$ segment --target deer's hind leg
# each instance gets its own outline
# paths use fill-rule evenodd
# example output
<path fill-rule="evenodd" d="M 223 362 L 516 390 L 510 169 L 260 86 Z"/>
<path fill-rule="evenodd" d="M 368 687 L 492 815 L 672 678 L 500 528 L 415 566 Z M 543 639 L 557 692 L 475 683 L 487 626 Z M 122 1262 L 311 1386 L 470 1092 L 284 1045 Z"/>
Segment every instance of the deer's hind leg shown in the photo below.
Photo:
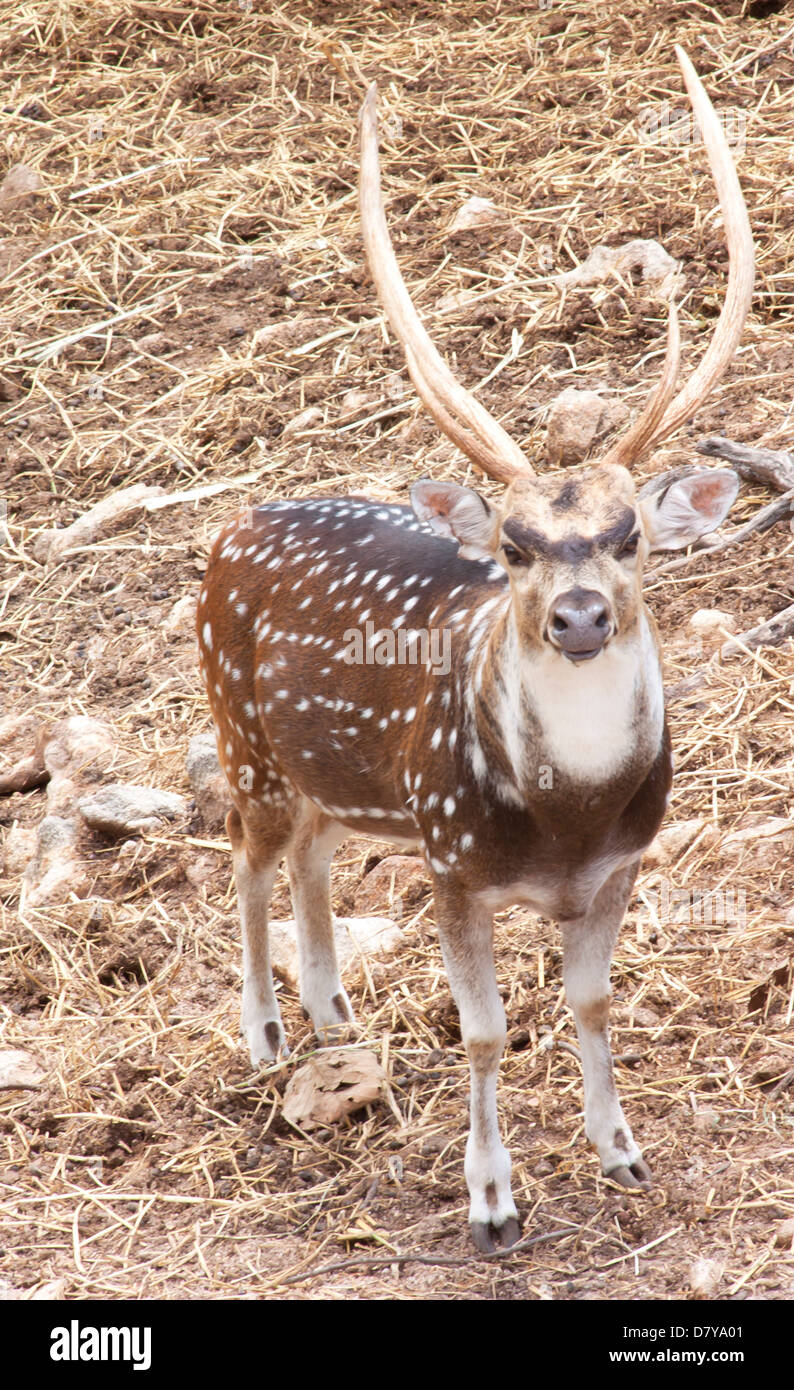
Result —
<path fill-rule="evenodd" d="M 306 799 L 287 853 L 292 898 L 297 928 L 301 1002 L 320 1041 L 327 1042 L 336 1036 L 340 1027 L 354 1021 L 353 1010 L 340 979 L 336 955 L 330 897 L 330 866 L 335 850 L 349 832 Z"/>

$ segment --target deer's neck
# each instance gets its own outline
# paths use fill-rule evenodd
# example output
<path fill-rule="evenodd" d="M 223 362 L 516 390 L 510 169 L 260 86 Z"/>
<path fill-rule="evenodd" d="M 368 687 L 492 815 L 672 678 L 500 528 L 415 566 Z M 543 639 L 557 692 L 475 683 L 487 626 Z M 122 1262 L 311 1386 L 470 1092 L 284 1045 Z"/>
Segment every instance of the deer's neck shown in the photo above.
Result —
<path fill-rule="evenodd" d="M 512 610 L 508 609 L 484 638 L 471 664 L 472 674 L 467 700 L 472 765 L 479 781 L 492 783 L 502 798 L 525 806 L 537 793 L 562 781 L 587 786 L 621 780 L 633 769 L 643 778 L 658 752 L 664 728 L 663 689 L 657 648 L 646 613 L 642 611 L 634 633 L 621 636 L 592 661 L 574 664 L 550 649 L 529 652 L 521 643 Z"/>

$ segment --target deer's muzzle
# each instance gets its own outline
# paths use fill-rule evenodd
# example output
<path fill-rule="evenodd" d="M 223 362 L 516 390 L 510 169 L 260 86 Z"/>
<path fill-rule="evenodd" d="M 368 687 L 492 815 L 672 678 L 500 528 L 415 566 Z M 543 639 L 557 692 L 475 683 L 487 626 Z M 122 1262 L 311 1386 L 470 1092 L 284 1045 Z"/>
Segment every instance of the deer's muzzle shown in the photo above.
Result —
<path fill-rule="evenodd" d="M 550 609 L 547 630 L 548 640 L 570 660 L 576 662 L 589 660 L 597 656 L 613 633 L 615 625 L 608 602 L 602 594 L 593 590 L 586 590 L 577 586 L 557 596 Z"/>

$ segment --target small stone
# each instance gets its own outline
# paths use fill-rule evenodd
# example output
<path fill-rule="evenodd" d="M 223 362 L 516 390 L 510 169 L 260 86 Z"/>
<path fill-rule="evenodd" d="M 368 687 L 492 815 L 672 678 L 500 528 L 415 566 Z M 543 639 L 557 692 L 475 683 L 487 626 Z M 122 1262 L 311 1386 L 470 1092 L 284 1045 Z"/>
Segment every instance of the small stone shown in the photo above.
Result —
<path fill-rule="evenodd" d="M 699 1108 L 693 1118 L 693 1127 L 697 1133 L 708 1135 L 713 1133 L 719 1128 L 720 1120 L 718 1112 L 712 1107 L 705 1106 Z"/>
<path fill-rule="evenodd" d="M 199 888 L 214 878 L 217 872 L 217 864 L 214 856 L 210 854 L 200 856 L 186 865 L 185 874 L 188 881 L 195 887 Z"/>
<path fill-rule="evenodd" d="M 5 208 L 22 201 L 42 188 L 42 179 L 37 171 L 22 163 L 13 166 L 8 171 L 0 184 L 0 209 Z"/>
<path fill-rule="evenodd" d="M 168 637 L 187 636 L 192 636 L 195 630 L 197 606 L 197 597 L 194 593 L 184 596 L 175 603 L 162 624 L 163 630 Z"/>
<path fill-rule="evenodd" d="M 733 615 L 721 609 L 699 609 L 690 616 L 688 624 L 692 630 L 704 637 L 712 637 L 720 640 L 724 631 L 733 632 L 737 630 L 737 620 Z"/>
<path fill-rule="evenodd" d="M 45 1078 L 46 1074 L 30 1053 L 19 1050 L 1 1050 L 0 1055 L 0 1089 L 34 1089 L 40 1087 Z"/>
<path fill-rule="evenodd" d="M 476 196 L 472 196 L 458 209 L 453 218 L 448 229 L 450 234 L 469 231 L 488 227 L 505 220 L 503 215 L 492 200 Z"/>
<path fill-rule="evenodd" d="M 407 910 L 418 905 L 429 894 L 430 886 L 425 864 L 421 856 L 389 855 L 381 861 L 365 876 L 355 894 L 354 911 L 363 915 L 384 909 L 388 912 L 402 915 Z"/>
<path fill-rule="evenodd" d="M 24 874 L 23 885 L 26 906 L 38 907 L 48 903 L 67 902 L 74 896 L 83 897 L 88 888 L 88 880 L 86 872 L 76 853 L 77 827 L 71 819 L 49 814 L 43 818 L 38 827 L 35 853 Z"/>
<path fill-rule="evenodd" d="M 98 765 L 100 770 L 107 770 L 117 750 L 117 738 L 111 726 L 86 716 L 75 715 L 59 721 L 49 730 L 43 749 L 44 765 L 53 777 L 70 774 L 83 769 L 88 765 Z"/>
<path fill-rule="evenodd" d="M 310 430 L 321 423 L 323 419 L 323 412 L 319 407 L 310 406 L 291 419 L 285 426 L 283 431 L 284 437 Z"/>
<path fill-rule="evenodd" d="M 21 825 L 14 823 L 6 835 L 1 860 L 3 874 L 11 878 L 21 876 L 35 853 L 38 838 L 36 828 Z"/>
<path fill-rule="evenodd" d="M 689 1277 L 690 1285 L 696 1297 L 707 1299 L 713 1298 L 716 1294 L 725 1272 L 725 1265 L 722 1259 L 700 1257 L 690 1266 Z"/>
<path fill-rule="evenodd" d="M 572 270 L 553 277 L 554 282 L 560 285 L 589 285 L 619 277 L 628 278 L 639 269 L 643 281 L 651 283 L 658 297 L 668 299 L 674 295 L 679 286 L 678 264 L 656 241 L 645 239 L 634 239 L 617 248 L 600 245 L 596 246 L 584 262 Z"/>
<path fill-rule="evenodd" d="M 569 387 L 559 394 L 552 405 L 547 426 L 546 455 L 553 466 L 568 466 L 582 461 L 588 454 L 593 444 L 607 432 L 624 422 L 629 412 L 620 401 L 608 401 L 596 392 Z"/>
<path fill-rule="evenodd" d="M 190 741 L 186 762 L 187 774 L 199 814 L 207 830 L 217 831 L 223 828 L 226 815 L 231 806 L 229 788 L 219 763 L 214 733 L 205 732 L 194 736 Z"/>
<path fill-rule="evenodd" d="M 339 418 L 343 421 L 352 419 L 374 405 L 377 399 L 373 393 L 354 388 L 347 391 L 342 398 Z"/>
<path fill-rule="evenodd" d="M 677 861 L 683 852 L 693 841 L 707 823 L 703 820 L 698 818 L 672 824 L 662 829 L 644 853 L 643 862 L 643 869 L 658 867 Z"/>
<path fill-rule="evenodd" d="M 116 838 L 126 835 L 161 829 L 163 821 L 188 814 L 188 802 L 180 794 L 140 785 L 116 783 L 99 789 L 93 796 L 78 802 L 77 809 L 88 826 Z"/>
<path fill-rule="evenodd" d="M 361 957 L 385 958 L 396 953 L 403 941 L 403 933 L 391 920 L 379 917 L 334 919 L 334 938 L 337 959 L 341 977 L 352 980 L 361 971 Z M 294 990 L 299 990 L 299 974 L 296 924 L 293 918 L 280 921 L 272 921 L 269 925 L 269 935 L 271 962 L 274 973 Z"/>

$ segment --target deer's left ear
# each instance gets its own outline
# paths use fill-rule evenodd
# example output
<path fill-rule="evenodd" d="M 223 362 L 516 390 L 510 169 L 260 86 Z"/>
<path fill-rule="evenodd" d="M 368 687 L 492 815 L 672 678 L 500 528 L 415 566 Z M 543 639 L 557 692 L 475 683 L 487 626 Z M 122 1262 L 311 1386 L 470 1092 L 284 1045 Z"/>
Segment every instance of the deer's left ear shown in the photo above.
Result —
<path fill-rule="evenodd" d="M 721 524 L 738 494 L 739 478 L 733 470 L 725 469 L 713 470 L 709 469 L 695 472 L 672 483 L 668 488 L 641 499 L 639 504 L 642 514 L 645 533 L 651 550 L 673 550 L 686 547 L 701 536 L 714 530 Z"/>

